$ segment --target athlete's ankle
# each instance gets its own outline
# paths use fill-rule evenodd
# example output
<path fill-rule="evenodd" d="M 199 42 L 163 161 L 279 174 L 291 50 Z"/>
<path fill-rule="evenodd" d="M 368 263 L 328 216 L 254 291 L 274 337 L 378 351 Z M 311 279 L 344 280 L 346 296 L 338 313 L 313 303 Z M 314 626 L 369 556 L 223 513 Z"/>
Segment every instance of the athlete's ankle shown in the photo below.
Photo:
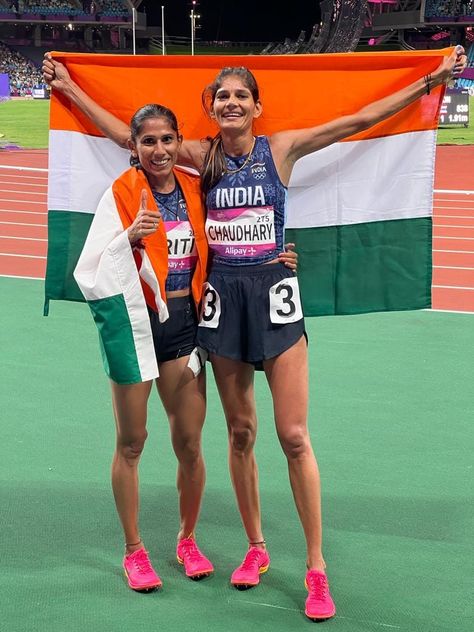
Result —
<path fill-rule="evenodd" d="M 309 570 L 316 570 L 324 572 L 326 568 L 326 564 L 324 560 L 321 556 L 308 556 L 307 563 L 306 563 L 308 571 Z"/>
<path fill-rule="evenodd" d="M 190 530 L 181 528 L 178 532 L 177 537 L 178 544 L 181 540 L 186 539 L 194 539 L 195 537 L 194 529 Z"/>
<path fill-rule="evenodd" d="M 262 538 L 258 540 L 249 540 L 248 542 L 249 548 L 253 547 L 258 548 L 262 548 L 260 549 L 266 550 L 266 543 L 265 539 Z"/>
<path fill-rule="evenodd" d="M 142 541 L 141 538 L 135 541 L 125 543 L 125 555 L 129 555 L 144 547 L 144 546 Z"/>

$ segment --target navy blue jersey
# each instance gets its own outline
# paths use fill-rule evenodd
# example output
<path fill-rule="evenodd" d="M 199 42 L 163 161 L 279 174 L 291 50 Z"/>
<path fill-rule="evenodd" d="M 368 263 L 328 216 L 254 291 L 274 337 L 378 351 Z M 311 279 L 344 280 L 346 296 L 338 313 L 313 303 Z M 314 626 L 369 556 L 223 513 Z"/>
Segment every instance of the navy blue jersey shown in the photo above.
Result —
<path fill-rule="evenodd" d="M 238 157 L 226 156 L 227 169 L 216 186 L 209 191 L 206 198 L 207 211 L 206 234 L 214 262 L 235 266 L 250 265 L 258 265 L 275 259 L 283 250 L 285 215 L 287 188 L 282 184 L 275 167 L 267 136 L 257 136 L 251 154 Z"/>
<path fill-rule="evenodd" d="M 197 254 L 193 230 L 188 219 L 186 202 L 178 183 L 171 193 L 161 193 L 153 190 L 153 195 L 162 217 L 167 235 L 168 247 L 168 274 L 165 287 L 166 291 L 180 290 L 189 288 L 197 260 Z"/>

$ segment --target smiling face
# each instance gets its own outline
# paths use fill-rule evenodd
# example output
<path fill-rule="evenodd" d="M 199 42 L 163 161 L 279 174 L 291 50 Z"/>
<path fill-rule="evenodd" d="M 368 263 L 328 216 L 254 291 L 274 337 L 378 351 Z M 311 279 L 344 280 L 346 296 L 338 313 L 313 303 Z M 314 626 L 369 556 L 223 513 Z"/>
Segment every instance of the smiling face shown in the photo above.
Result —
<path fill-rule="evenodd" d="M 262 107 L 259 100 L 255 101 L 251 91 L 242 79 L 234 75 L 229 75 L 223 79 L 215 94 L 212 106 L 212 115 L 223 132 L 228 131 L 247 131 L 252 129 L 253 120 L 259 117 L 262 111 Z"/>
<path fill-rule="evenodd" d="M 182 139 L 166 117 L 150 117 L 142 121 L 138 133 L 128 142 L 133 155 L 136 155 L 142 167 L 148 178 L 151 187 L 159 189 L 165 188 L 169 185 L 174 183 L 174 178 L 172 170 L 176 163 Z"/>

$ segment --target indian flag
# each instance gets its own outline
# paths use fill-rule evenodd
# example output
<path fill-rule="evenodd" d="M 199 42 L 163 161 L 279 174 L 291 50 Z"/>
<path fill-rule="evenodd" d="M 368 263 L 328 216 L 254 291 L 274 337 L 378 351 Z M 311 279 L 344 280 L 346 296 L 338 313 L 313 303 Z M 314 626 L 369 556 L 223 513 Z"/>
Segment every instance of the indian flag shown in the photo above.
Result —
<path fill-rule="evenodd" d="M 430 307 L 431 295 L 431 223 L 436 130 L 443 89 L 439 87 L 393 117 L 364 132 L 308 156 L 297 162 L 290 182 L 286 240 L 295 242 L 299 258 L 299 277 L 305 315 L 342 314 Z M 279 130 L 314 126 L 355 111 L 369 103 L 386 96 L 434 70 L 451 49 L 435 51 L 266 56 L 130 56 L 52 53 L 57 60 L 65 63 L 73 79 L 104 108 L 128 123 L 136 109 L 150 102 L 165 104 L 176 113 L 184 139 L 199 139 L 218 132 L 201 107 L 201 93 L 223 66 L 245 66 L 253 70 L 260 87 L 263 113 L 256 123 L 255 134 L 271 134 Z M 45 312 L 51 299 L 84 300 L 72 276 L 100 198 L 116 177 L 128 167 L 128 151 L 115 146 L 68 100 L 52 91 L 49 152 L 49 237 Z"/>

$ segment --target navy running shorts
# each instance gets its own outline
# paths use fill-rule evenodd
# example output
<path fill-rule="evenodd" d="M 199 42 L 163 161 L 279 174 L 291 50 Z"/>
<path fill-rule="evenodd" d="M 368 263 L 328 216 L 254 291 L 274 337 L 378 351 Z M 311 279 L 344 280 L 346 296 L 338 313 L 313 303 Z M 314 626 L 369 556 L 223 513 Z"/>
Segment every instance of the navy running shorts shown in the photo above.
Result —
<path fill-rule="evenodd" d="M 158 362 L 164 362 L 184 356 L 190 355 L 196 345 L 197 319 L 196 311 L 194 302 L 191 296 L 183 296 L 185 297 L 167 298 L 167 305 L 169 313 L 169 318 L 161 324 L 159 321 L 158 314 L 148 307 L 151 326 L 156 357 Z"/>
<path fill-rule="evenodd" d="M 261 369 L 261 362 L 279 355 L 292 346 L 306 333 L 297 279 L 295 273 L 279 263 L 253 266 L 230 266 L 223 264 L 216 264 L 212 267 L 203 291 L 203 302 L 197 336 L 197 345 L 216 355 L 253 364 Z"/>

